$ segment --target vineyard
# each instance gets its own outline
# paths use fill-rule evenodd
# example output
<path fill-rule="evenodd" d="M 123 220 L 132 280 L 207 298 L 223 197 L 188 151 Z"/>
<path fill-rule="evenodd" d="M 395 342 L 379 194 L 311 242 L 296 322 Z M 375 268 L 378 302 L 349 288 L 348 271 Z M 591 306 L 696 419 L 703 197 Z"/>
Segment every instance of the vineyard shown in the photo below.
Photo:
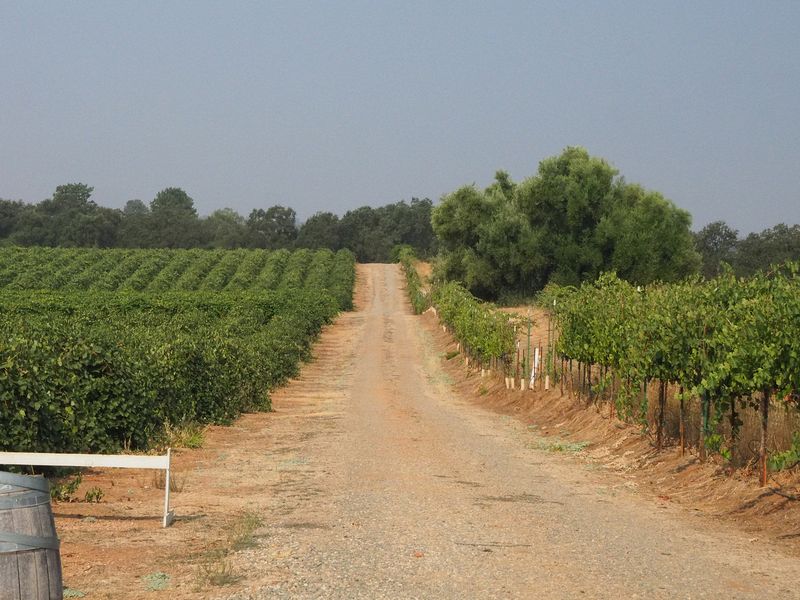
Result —
<path fill-rule="evenodd" d="M 679 436 L 682 449 L 686 444 L 687 416 L 695 402 L 700 419 L 698 444 L 701 455 L 714 451 L 734 465 L 743 409 L 748 407 L 759 411 L 761 432 L 758 452 L 762 485 L 766 484 L 768 470 L 794 466 L 800 459 L 800 436 L 795 432 L 791 447 L 768 458 L 767 437 L 771 410 L 778 409 L 790 415 L 797 412 L 800 386 L 800 352 L 795 334 L 800 328 L 800 279 L 796 265 L 791 265 L 747 279 L 739 279 L 728 273 L 709 281 L 695 280 L 680 283 L 635 287 L 609 274 L 579 288 L 547 288 L 542 296 L 543 304 L 551 308 L 560 336 L 554 348 L 572 387 L 576 386 L 571 362 L 576 361 L 578 386 L 602 395 L 623 418 L 641 421 L 645 427 L 654 428 L 657 447 L 662 447 L 668 390 L 673 389 L 679 405 Z M 648 390 L 654 382 L 657 390 L 655 423 L 646 420 L 651 399 Z"/>
<path fill-rule="evenodd" d="M 569 394 L 595 405 L 607 401 L 611 414 L 626 421 L 639 423 L 660 450 L 672 432 L 683 453 L 692 442 L 702 457 L 715 453 L 731 466 L 742 466 L 755 454 L 763 486 L 770 472 L 800 465 L 800 347 L 795 336 L 800 329 L 800 276 L 797 265 L 790 264 L 769 273 L 742 280 L 728 273 L 713 279 L 636 287 L 609 273 L 578 288 L 549 285 L 538 298 L 548 324 L 547 343 L 543 350 L 540 373 Z M 482 367 L 497 368 L 510 377 L 528 379 L 532 365 L 524 346 L 516 342 L 522 321 L 472 297 L 464 288 L 455 283 L 437 283 L 426 296 L 413 265 L 412 255 L 401 257 L 412 305 L 419 314 L 431 303 L 442 322 L 459 342 L 463 353 Z M 745 423 L 758 431 L 758 448 L 743 444 L 740 436 Z M 770 443 L 770 419 L 779 419 L 784 433 L 779 443 Z M 675 428 L 668 422 L 668 405 L 676 406 Z"/>
<path fill-rule="evenodd" d="M 351 308 L 355 271 L 354 256 L 348 251 L 318 251 L 98 250 L 92 249 L 8 248 L 0 250 L 0 419 L 5 425 L 0 434 L 0 448 L 9 450 L 110 452 L 123 447 L 147 449 L 169 425 L 228 422 L 243 411 L 269 408 L 269 392 L 295 374 L 320 329 L 341 310 Z"/>
<path fill-rule="evenodd" d="M 506 369 L 509 358 L 515 349 L 515 330 L 513 320 L 510 316 L 496 310 L 494 305 L 482 302 L 473 297 L 464 287 L 455 282 L 441 283 L 433 286 L 428 294 L 423 289 L 421 279 L 414 264 L 414 254 L 408 250 L 400 254 L 400 263 L 406 279 L 406 289 L 413 308 L 416 314 L 422 313 L 430 306 L 434 307 L 443 326 L 450 331 L 463 347 L 464 354 L 485 367 Z"/>
<path fill-rule="evenodd" d="M 79 248 L 11 248 L 0 248 L 0 290 L 55 290 L 89 292 L 108 291 L 131 291 L 153 293 L 172 291 L 238 292 L 252 290 L 279 290 L 321 287 L 336 295 L 342 309 L 349 310 L 352 306 L 353 257 L 349 251 L 307 250 L 249 250 L 155 249 L 143 250 Z"/>

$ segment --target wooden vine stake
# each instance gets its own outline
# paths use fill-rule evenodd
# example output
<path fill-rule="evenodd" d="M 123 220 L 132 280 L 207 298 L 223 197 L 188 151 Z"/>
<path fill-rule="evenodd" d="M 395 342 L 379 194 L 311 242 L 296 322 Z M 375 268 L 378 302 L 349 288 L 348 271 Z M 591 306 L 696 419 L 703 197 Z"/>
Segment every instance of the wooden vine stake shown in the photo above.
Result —
<path fill-rule="evenodd" d="M 729 419 L 731 430 L 731 437 L 730 460 L 731 467 L 735 466 L 736 452 L 736 448 L 738 437 L 738 427 L 737 404 L 737 397 L 733 397 L 731 400 L 731 405 Z"/>
<path fill-rule="evenodd" d="M 661 450 L 663 446 L 663 433 L 665 416 L 666 394 L 666 382 L 662 380 L 659 383 L 659 396 L 658 400 L 659 406 L 659 410 L 657 428 L 657 450 Z"/>
<path fill-rule="evenodd" d="M 574 375 L 572 365 L 572 360 L 567 359 L 567 370 L 569 378 L 566 383 L 568 396 L 572 399 L 574 390 Z"/>
<path fill-rule="evenodd" d="M 709 431 L 710 403 L 708 397 L 707 392 L 703 391 L 701 398 L 701 429 L 699 455 L 702 461 L 705 461 L 707 457 L 707 452 L 706 441 Z"/>
<path fill-rule="evenodd" d="M 642 386 L 643 390 L 643 394 L 642 401 L 639 409 L 640 415 L 644 421 L 648 420 L 649 407 L 648 390 L 649 380 L 645 378 Z"/>
<path fill-rule="evenodd" d="M 527 310 L 527 345 L 524 363 L 523 378 L 530 383 L 532 366 L 531 359 L 531 342 L 532 322 L 530 309 Z"/>
<path fill-rule="evenodd" d="M 686 444 L 685 429 L 685 411 L 684 398 L 683 394 L 684 390 L 683 386 L 680 386 L 679 391 L 679 431 L 681 452 L 681 456 L 685 455 Z"/>
<path fill-rule="evenodd" d="M 588 386 L 587 392 L 588 394 L 588 402 L 590 405 L 593 401 L 592 378 L 592 371 L 593 367 L 592 363 L 586 363 L 584 370 L 585 382 L 585 386 Z"/>
<path fill-rule="evenodd" d="M 761 433 L 759 453 L 760 475 L 760 482 L 761 486 L 767 486 L 767 449 L 766 445 L 767 441 L 769 405 L 770 399 L 770 389 L 765 389 L 762 394 L 760 406 L 761 420 Z"/>
<path fill-rule="evenodd" d="M 615 398 L 615 385 L 616 375 L 612 368 L 608 368 L 611 375 L 609 386 L 609 400 L 611 407 L 610 411 L 611 415 L 611 418 L 613 418 L 615 414 L 616 405 Z"/>

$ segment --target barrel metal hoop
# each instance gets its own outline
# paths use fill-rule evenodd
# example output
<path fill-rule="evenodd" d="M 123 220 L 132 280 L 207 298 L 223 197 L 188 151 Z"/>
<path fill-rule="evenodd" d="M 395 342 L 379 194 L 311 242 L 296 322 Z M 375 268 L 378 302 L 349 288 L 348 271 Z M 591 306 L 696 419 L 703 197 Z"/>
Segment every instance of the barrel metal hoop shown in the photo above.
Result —
<path fill-rule="evenodd" d="M 42 549 L 49 549 L 58 550 L 60 545 L 58 537 L 51 537 L 33 536 L 10 532 L 0 531 L 0 553 L 7 553 L 21 550 Z M 9 544 L 19 546 L 16 548 L 4 549 L 4 544 Z"/>
<path fill-rule="evenodd" d="M 49 482 L 43 477 L 20 475 L 3 471 L 0 471 L 0 486 L 4 484 L 49 493 Z"/>
<path fill-rule="evenodd" d="M 29 491 L 17 494 L 3 496 L 3 486 L 0 486 L 0 510 L 41 506 L 50 503 L 50 495 L 40 491 Z"/>

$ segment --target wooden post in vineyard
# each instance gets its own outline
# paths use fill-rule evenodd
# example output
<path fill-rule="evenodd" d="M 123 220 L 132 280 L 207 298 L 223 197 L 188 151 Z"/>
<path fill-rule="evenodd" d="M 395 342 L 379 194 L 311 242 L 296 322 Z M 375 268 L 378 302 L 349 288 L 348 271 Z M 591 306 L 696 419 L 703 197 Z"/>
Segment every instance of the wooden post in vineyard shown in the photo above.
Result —
<path fill-rule="evenodd" d="M 591 362 L 586 364 L 585 374 L 588 387 L 587 394 L 588 392 L 588 403 L 593 403 L 592 376 L 592 372 L 593 366 Z"/>
<path fill-rule="evenodd" d="M 552 346 L 551 315 L 548 310 L 547 319 L 547 345 L 546 374 L 545 389 L 549 389 L 549 381 L 552 377 L 553 363 Z"/>
<path fill-rule="evenodd" d="M 733 397 L 731 400 L 730 420 L 731 434 L 730 462 L 732 469 L 735 465 L 736 453 L 736 446 L 738 438 L 738 426 L 737 403 L 738 397 Z"/>
<path fill-rule="evenodd" d="M 541 340 L 539 342 L 540 366 L 539 370 L 540 384 L 540 391 L 544 390 L 544 380 L 543 373 L 545 365 L 544 366 L 545 361 L 544 359 L 543 348 Z"/>
<path fill-rule="evenodd" d="M 681 452 L 681 456 L 685 455 L 686 442 L 685 433 L 685 414 L 684 395 L 683 397 L 684 390 L 683 386 L 680 386 L 679 391 L 679 429 Z"/>
<path fill-rule="evenodd" d="M 660 380 L 659 385 L 659 396 L 658 401 L 659 405 L 659 409 L 657 427 L 657 450 L 660 451 L 663 446 L 663 433 L 665 416 L 666 394 L 666 383 L 664 380 Z"/>
<path fill-rule="evenodd" d="M 643 384 L 643 398 L 642 402 L 640 406 L 640 417 L 646 422 L 648 422 L 649 403 L 648 396 L 648 380 L 649 379 L 645 378 Z M 648 427 L 649 429 L 649 422 Z"/>
<path fill-rule="evenodd" d="M 707 457 L 706 439 L 708 434 L 708 430 L 710 414 L 710 404 L 707 393 L 704 391 L 701 397 L 701 426 L 700 445 L 699 452 L 701 460 L 705 461 Z"/>
<path fill-rule="evenodd" d="M 532 322 L 530 314 L 530 309 L 528 309 L 527 316 L 527 359 L 525 372 L 524 376 L 528 382 L 530 382 L 531 368 L 532 364 L 531 359 L 531 336 Z"/>
<path fill-rule="evenodd" d="M 760 405 L 761 421 L 761 434 L 759 451 L 760 481 L 761 486 L 766 486 L 768 474 L 767 469 L 767 445 L 768 421 L 770 396 L 771 390 L 765 389 L 762 394 Z"/>
<path fill-rule="evenodd" d="M 606 370 L 606 374 L 604 377 L 604 384 L 607 379 L 609 374 L 611 375 L 610 379 L 608 396 L 609 398 L 609 415 L 612 420 L 615 416 L 615 406 L 613 394 L 613 387 L 614 377 L 612 369 L 609 366 Z"/>
<path fill-rule="evenodd" d="M 568 378 L 566 384 L 568 398 L 572 399 L 573 387 L 573 382 L 572 363 L 571 359 L 565 359 L 565 374 Z"/>

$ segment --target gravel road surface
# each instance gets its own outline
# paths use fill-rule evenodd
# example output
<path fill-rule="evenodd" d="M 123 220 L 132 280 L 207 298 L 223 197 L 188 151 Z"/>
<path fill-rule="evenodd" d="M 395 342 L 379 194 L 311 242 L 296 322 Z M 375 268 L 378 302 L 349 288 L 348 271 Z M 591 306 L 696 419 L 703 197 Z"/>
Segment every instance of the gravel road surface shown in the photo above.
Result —
<path fill-rule="evenodd" d="M 431 332 L 408 309 L 398 268 L 392 264 L 359 266 L 358 310 L 342 316 L 336 326 L 324 335 L 303 375 L 275 395 L 274 449 L 258 449 L 272 474 L 264 486 L 266 526 L 258 546 L 235 554 L 236 570 L 251 574 L 251 590 L 218 595 L 230 599 L 293 598 L 800 598 L 800 561 L 739 532 L 627 489 L 624 481 L 573 457 L 543 450 L 540 437 L 520 421 L 485 410 L 455 396 L 440 365 L 441 351 L 434 346 Z"/>

